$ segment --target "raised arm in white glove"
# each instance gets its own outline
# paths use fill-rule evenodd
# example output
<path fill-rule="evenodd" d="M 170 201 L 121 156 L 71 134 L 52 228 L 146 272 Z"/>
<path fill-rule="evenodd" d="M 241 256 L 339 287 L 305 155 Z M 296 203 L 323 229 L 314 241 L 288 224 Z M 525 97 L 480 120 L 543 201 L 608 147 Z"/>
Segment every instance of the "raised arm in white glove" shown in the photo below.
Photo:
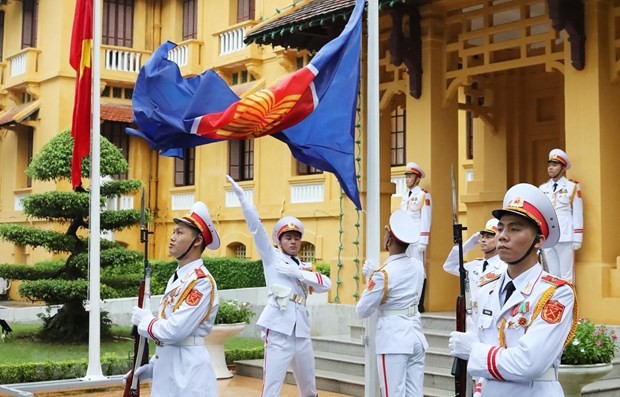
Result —
<path fill-rule="evenodd" d="M 296 279 L 302 279 L 303 277 L 302 270 L 297 267 L 297 266 L 283 262 L 278 262 L 275 266 L 277 271 L 282 274 L 288 277 L 290 277 Z"/>
<path fill-rule="evenodd" d="M 449 346 L 451 355 L 464 360 L 468 360 L 474 343 L 480 342 L 477 334 L 475 331 L 471 332 L 464 332 L 452 331 L 449 340 Z"/>
<path fill-rule="evenodd" d="M 245 195 L 243 189 L 235 182 L 233 178 L 232 178 L 228 175 L 226 175 L 226 178 L 231 185 L 233 189 L 233 191 L 239 200 L 240 201 L 244 200 L 245 199 Z"/>
<path fill-rule="evenodd" d="M 362 267 L 362 272 L 365 277 L 368 277 L 376 268 L 376 267 L 373 262 L 369 259 L 367 259 L 364 263 Z"/>
<path fill-rule="evenodd" d="M 463 249 L 466 253 L 476 247 L 479 242 L 480 232 L 475 232 L 463 245 Z"/>

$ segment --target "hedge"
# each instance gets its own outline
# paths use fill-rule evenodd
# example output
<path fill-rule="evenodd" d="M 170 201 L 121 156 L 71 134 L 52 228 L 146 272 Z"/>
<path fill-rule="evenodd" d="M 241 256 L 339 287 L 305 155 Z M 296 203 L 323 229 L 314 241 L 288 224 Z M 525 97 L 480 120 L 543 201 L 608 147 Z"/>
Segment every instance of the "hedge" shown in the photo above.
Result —
<path fill-rule="evenodd" d="M 45 381 L 78 378 L 82 378 L 87 371 L 88 363 L 88 359 L 59 362 L 48 361 L 41 363 L 0 364 L 0 384 L 10 384 Z M 103 374 L 107 376 L 126 374 L 131 368 L 131 363 L 126 356 L 108 353 L 101 356 L 101 365 Z M 226 363 L 230 365 L 239 360 L 261 359 L 265 356 L 263 347 L 257 347 L 255 348 L 225 350 Z"/>

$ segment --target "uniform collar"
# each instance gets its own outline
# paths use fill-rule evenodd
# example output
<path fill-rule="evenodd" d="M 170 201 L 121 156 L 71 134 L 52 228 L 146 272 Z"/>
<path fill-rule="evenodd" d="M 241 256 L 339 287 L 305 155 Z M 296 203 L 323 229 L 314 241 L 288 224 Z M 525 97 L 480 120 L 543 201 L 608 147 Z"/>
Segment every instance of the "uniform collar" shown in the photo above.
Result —
<path fill-rule="evenodd" d="M 406 253 L 402 253 L 400 254 L 392 255 L 388 257 L 386 261 L 383 263 L 387 264 L 390 262 L 392 262 L 407 256 L 407 254 Z"/>
<path fill-rule="evenodd" d="M 542 266 L 538 263 L 514 279 L 512 281 L 515 287 L 515 290 L 504 306 L 502 312 L 522 302 L 525 298 L 531 294 L 537 281 L 539 280 L 542 273 Z M 501 297 L 506 284 L 510 281 L 506 271 L 502 278 L 501 286 L 499 289 L 499 296 Z"/>
<path fill-rule="evenodd" d="M 202 258 L 201 260 L 200 258 L 187 264 L 181 267 L 178 267 L 176 271 L 179 279 L 183 280 L 188 275 L 193 272 L 203 264 Z"/>

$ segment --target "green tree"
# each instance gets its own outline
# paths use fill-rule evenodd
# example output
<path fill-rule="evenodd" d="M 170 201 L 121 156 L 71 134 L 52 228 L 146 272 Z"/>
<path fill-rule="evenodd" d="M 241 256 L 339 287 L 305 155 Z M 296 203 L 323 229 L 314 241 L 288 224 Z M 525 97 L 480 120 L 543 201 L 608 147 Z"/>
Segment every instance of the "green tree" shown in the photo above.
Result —
<path fill-rule="evenodd" d="M 63 305 L 56 314 L 43 316 L 44 324 L 40 336 L 43 340 L 68 342 L 88 340 L 88 325 L 89 317 L 83 306 L 88 294 L 88 233 L 84 229 L 88 229 L 89 207 L 90 201 L 89 192 L 80 186 L 74 191 L 51 191 L 27 196 L 23 201 L 24 211 L 28 217 L 47 221 L 42 228 L 21 224 L 0 224 L 0 238 L 21 246 L 41 247 L 51 252 L 65 254 L 67 259 L 43 261 L 32 266 L 20 264 L 0 264 L 0 277 L 7 279 L 23 280 L 19 288 L 19 294 L 34 301 L 44 301 L 49 305 Z M 141 268 L 142 252 L 128 250 L 115 242 L 101 239 L 101 295 L 103 299 L 124 296 L 136 296 L 142 275 L 134 270 Z M 50 140 L 33 159 L 25 173 L 36 180 L 57 182 L 63 179 L 70 180 L 73 139 L 68 129 Z M 101 137 L 101 175 L 124 174 L 129 166 L 120 151 L 106 139 Z M 139 223 L 140 211 L 132 210 L 106 210 L 101 213 L 101 231 L 117 231 Z M 142 186 L 139 180 L 111 180 L 101 185 L 101 207 L 110 198 L 135 192 Z M 101 331 L 102 338 L 109 335 L 111 322 L 103 312 Z M 91 162 L 88 157 L 83 160 L 82 176 L 87 178 Z"/>

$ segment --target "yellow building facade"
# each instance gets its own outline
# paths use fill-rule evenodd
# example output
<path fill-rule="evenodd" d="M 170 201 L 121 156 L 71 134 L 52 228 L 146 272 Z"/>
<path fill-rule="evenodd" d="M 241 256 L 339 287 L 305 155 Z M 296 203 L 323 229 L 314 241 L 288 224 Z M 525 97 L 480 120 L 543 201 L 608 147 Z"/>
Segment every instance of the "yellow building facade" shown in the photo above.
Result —
<path fill-rule="evenodd" d="M 381 220 L 386 223 L 390 212 L 399 207 L 404 185 L 403 169 L 406 161 L 416 161 L 428 174 L 421 184 L 433 196 L 433 221 L 427 259 L 427 311 L 452 311 L 459 281 L 441 270 L 452 243 L 451 166 L 458 171 L 459 220 L 471 231 L 480 230 L 511 185 L 523 181 L 537 185 L 546 180 L 547 152 L 556 146 L 565 149 L 573 164 L 568 176 L 580 181 L 584 194 L 584 243 L 576 258 L 576 284 L 582 313 L 598 322 L 620 325 L 620 250 L 615 231 L 620 221 L 620 188 L 613 180 L 620 167 L 614 159 L 620 143 L 620 113 L 615 108 L 620 98 L 620 1 L 492 0 L 429 0 L 413 2 L 382 1 L 380 28 L 380 164 L 371 165 L 380 169 Z M 334 289 L 329 293 L 332 302 L 354 303 L 365 287 L 360 271 L 365 255 L 365 212 L 358 212 L 342 194 L 336 178 L 298 163 L 283 143 L 270 137 L 239 143 L 221 142 L 198 147 L 182 160 L 162 157 L 137 138 L 120 134 L 131 122 L 131 96 L 138 70 L 158 45 L 168 39 L 179 45 L 170 55 L 187 77 L 213 67 L 241 96 L 271 84 L 309 61 L 312 51 L 268 45 L 280 41 L 303 44 L 309 36 L 329 40 L 352 7 L 353 1 L 319 8 L 320 0 L 102 0 L 104 38 L 101 50 L 102 134 L 124 149 L 130 168 L 127 177 L 142 180 L 147 188 L 148 204 L 153 216 L 152 258 L 166 258 L 173 217 L 183 215 L 196 199 L 208 204 L 222 240 L 221 248 L 207 255 L 259 258 L 238 205 L 224 177 L 231 173 L 253 200 L 268 231 L 284 215 L 298 216 L 305 224 L 303 255 L 330 264 Z M 0 222 L 45 224 L 25 218 L 19 200 L 26 195 L 53 189 L 70 189 L 68 183 L 52 184 L 28 180 L 22 172 L 32 155 L 57 133 L 71 126 L 75 74 L 68 62 L 74 1 L 8 0 L 0 5 L 3 32 L 0 71 Z M 51 255 L 47 253 L 1 242 L 2 263 L 34 263 Z M 365 91 L 362 87 L 358 152 L 362 203 L 366 196 Z M 140 250 L 137 230 L 127 230 L 108 237 Z M 122 197 L 108 205 L 118 208 L 139 206 L 138 198 Z M 19 299 L 15 282 L 10 297 Z M 366 81 L 364 50 L 362 80 Z"/>

